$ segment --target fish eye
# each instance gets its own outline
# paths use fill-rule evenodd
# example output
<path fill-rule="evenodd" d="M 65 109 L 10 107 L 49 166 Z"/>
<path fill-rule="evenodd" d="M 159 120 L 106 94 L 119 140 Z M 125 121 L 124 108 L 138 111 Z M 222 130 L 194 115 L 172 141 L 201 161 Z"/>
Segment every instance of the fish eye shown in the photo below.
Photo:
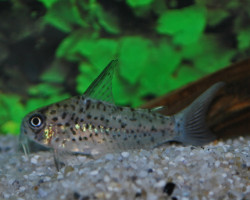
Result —
<path fill-rule="evenodd" d="M 32 115 L 29 120 L 30 125 L 34 128 L 40 128 L 42 125 L 44 120 L 43 119 L 42 115 L 38 114 L 34 114 L 36 115 Z"/>

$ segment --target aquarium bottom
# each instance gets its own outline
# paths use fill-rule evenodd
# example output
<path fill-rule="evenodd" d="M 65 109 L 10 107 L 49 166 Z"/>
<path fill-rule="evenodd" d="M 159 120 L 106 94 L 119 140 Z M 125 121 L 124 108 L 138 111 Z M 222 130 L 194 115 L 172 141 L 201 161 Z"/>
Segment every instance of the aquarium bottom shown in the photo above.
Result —
<path fill-rule="evenodd" d="M 81 200 L 94 199 L 145 199 L 149 200 L 164 199 L 178 200 L 199 199 L 205 200 L 220 199 L 250 199 L 249 171 L 250 163 L 249 155 L 250 149 L 250 137 L 240 137 L 237 139 L 214 143 L 201 147 L 195 147 L 189 146 L 185 147 L 172 145 L 151 150 L 138 150 L 119 153 L 108 154 L 96 160 L 80 156 L 72 158 L 68 158 L 67 163 L 59 172 L 56 170 L 51 152 L 37 152 L 29 155 L 29 160 L 24 156 L 22 152 L 18 151 L 18 142 L 16 137 L 8 135 L 6 136 L 0 136 L 0 199 L 77 199 Z"/>

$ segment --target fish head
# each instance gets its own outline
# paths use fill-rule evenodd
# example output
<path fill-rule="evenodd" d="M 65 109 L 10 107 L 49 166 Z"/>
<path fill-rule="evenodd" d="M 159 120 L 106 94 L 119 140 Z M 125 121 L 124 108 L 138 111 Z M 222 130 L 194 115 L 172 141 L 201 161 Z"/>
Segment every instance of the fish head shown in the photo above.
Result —
<path fill-rule="evenodd" d="M 67 127 L 73 123 L 73 118 L 77 113 L 76 109 L 80 99 L 79 97 L 73 98 L 67 99 L 33 111 L 25 116 L 22 122 L 21 127 L 20 141 L 24 140 L 24 138 L 28 138 L 28 139 L 46 147 L 54 147 L 55 144 L 53 142 L 55 138 L 64 135 L 68 132 L 70 127 Z"/>
<path fill-rule="evenodd" d="M 22 121 L 21 128 L 20 140 L 21 142 L 26 140 L 26 139 L 37 142 L 38 143 L 42 145 L 47 145 L 52 136 L 52 131 L 50 134 L 48 130 L 49 130 L 49 125 L 47 122 L 47 116 L 45 110 L 48 110 L 46 106 L 46 109 L 44 108 L 36 110 L 28 114 L 24 117 Z"/>

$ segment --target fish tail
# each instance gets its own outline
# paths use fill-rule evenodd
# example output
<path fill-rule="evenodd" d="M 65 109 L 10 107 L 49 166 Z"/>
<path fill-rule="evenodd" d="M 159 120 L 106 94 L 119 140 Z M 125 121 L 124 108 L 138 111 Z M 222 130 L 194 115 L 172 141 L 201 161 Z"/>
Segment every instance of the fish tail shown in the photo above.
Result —
<path fill-rule="evenodd" d="M 226 84 L 222 82 L 218 82 L 209 88 L 190 105 L 179 113 L 174 116 L 175 118 L 175 125 L 174 129 L 177 134 L 176 140 L 183 143 L 184 144 L 197 145 L 197 146 L 206 144 L 216 139 L 216 136 L 210 131 L 206 125 L 205 121 L 208 108 L 214 97 L 217 91 L 225 85 Z"/>

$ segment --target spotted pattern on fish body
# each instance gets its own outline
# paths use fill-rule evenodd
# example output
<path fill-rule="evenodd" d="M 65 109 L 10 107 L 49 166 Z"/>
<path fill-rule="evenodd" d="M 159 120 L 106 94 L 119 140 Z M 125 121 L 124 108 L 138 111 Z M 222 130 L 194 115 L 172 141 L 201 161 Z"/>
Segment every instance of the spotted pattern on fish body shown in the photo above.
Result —
<path fill-rule="evenodd" d="M 205 113 L 216 92 L 223 86 L 223 83 L 217 83 L 211 87 L 198 98 L 187 108 L 173 116 L 165 116 L 151 109 L 137 109 L 126 107 L 117 106 L 112 103 L 111 88 L 112 72 L 116 63 L 111 62 L 91 85 L 87 91 L 82 95 L 70 98 L 34 111 L 27 115 L 23 120 L 21 128 L 21 138 L 26 137 L 38 143 L 56 150 L 62 150 L 74 153 L 78 152 L 89 155 L 101 155 L 110 152 L 117 152 L 129 149 L 148 148 L 153 148 L 174 140 L 187 144 L 198 145 L 202 145 L 216 138 L 207 128 L 205 124 Z M 109 95 L 104 96 L 104 93 Z"/>

